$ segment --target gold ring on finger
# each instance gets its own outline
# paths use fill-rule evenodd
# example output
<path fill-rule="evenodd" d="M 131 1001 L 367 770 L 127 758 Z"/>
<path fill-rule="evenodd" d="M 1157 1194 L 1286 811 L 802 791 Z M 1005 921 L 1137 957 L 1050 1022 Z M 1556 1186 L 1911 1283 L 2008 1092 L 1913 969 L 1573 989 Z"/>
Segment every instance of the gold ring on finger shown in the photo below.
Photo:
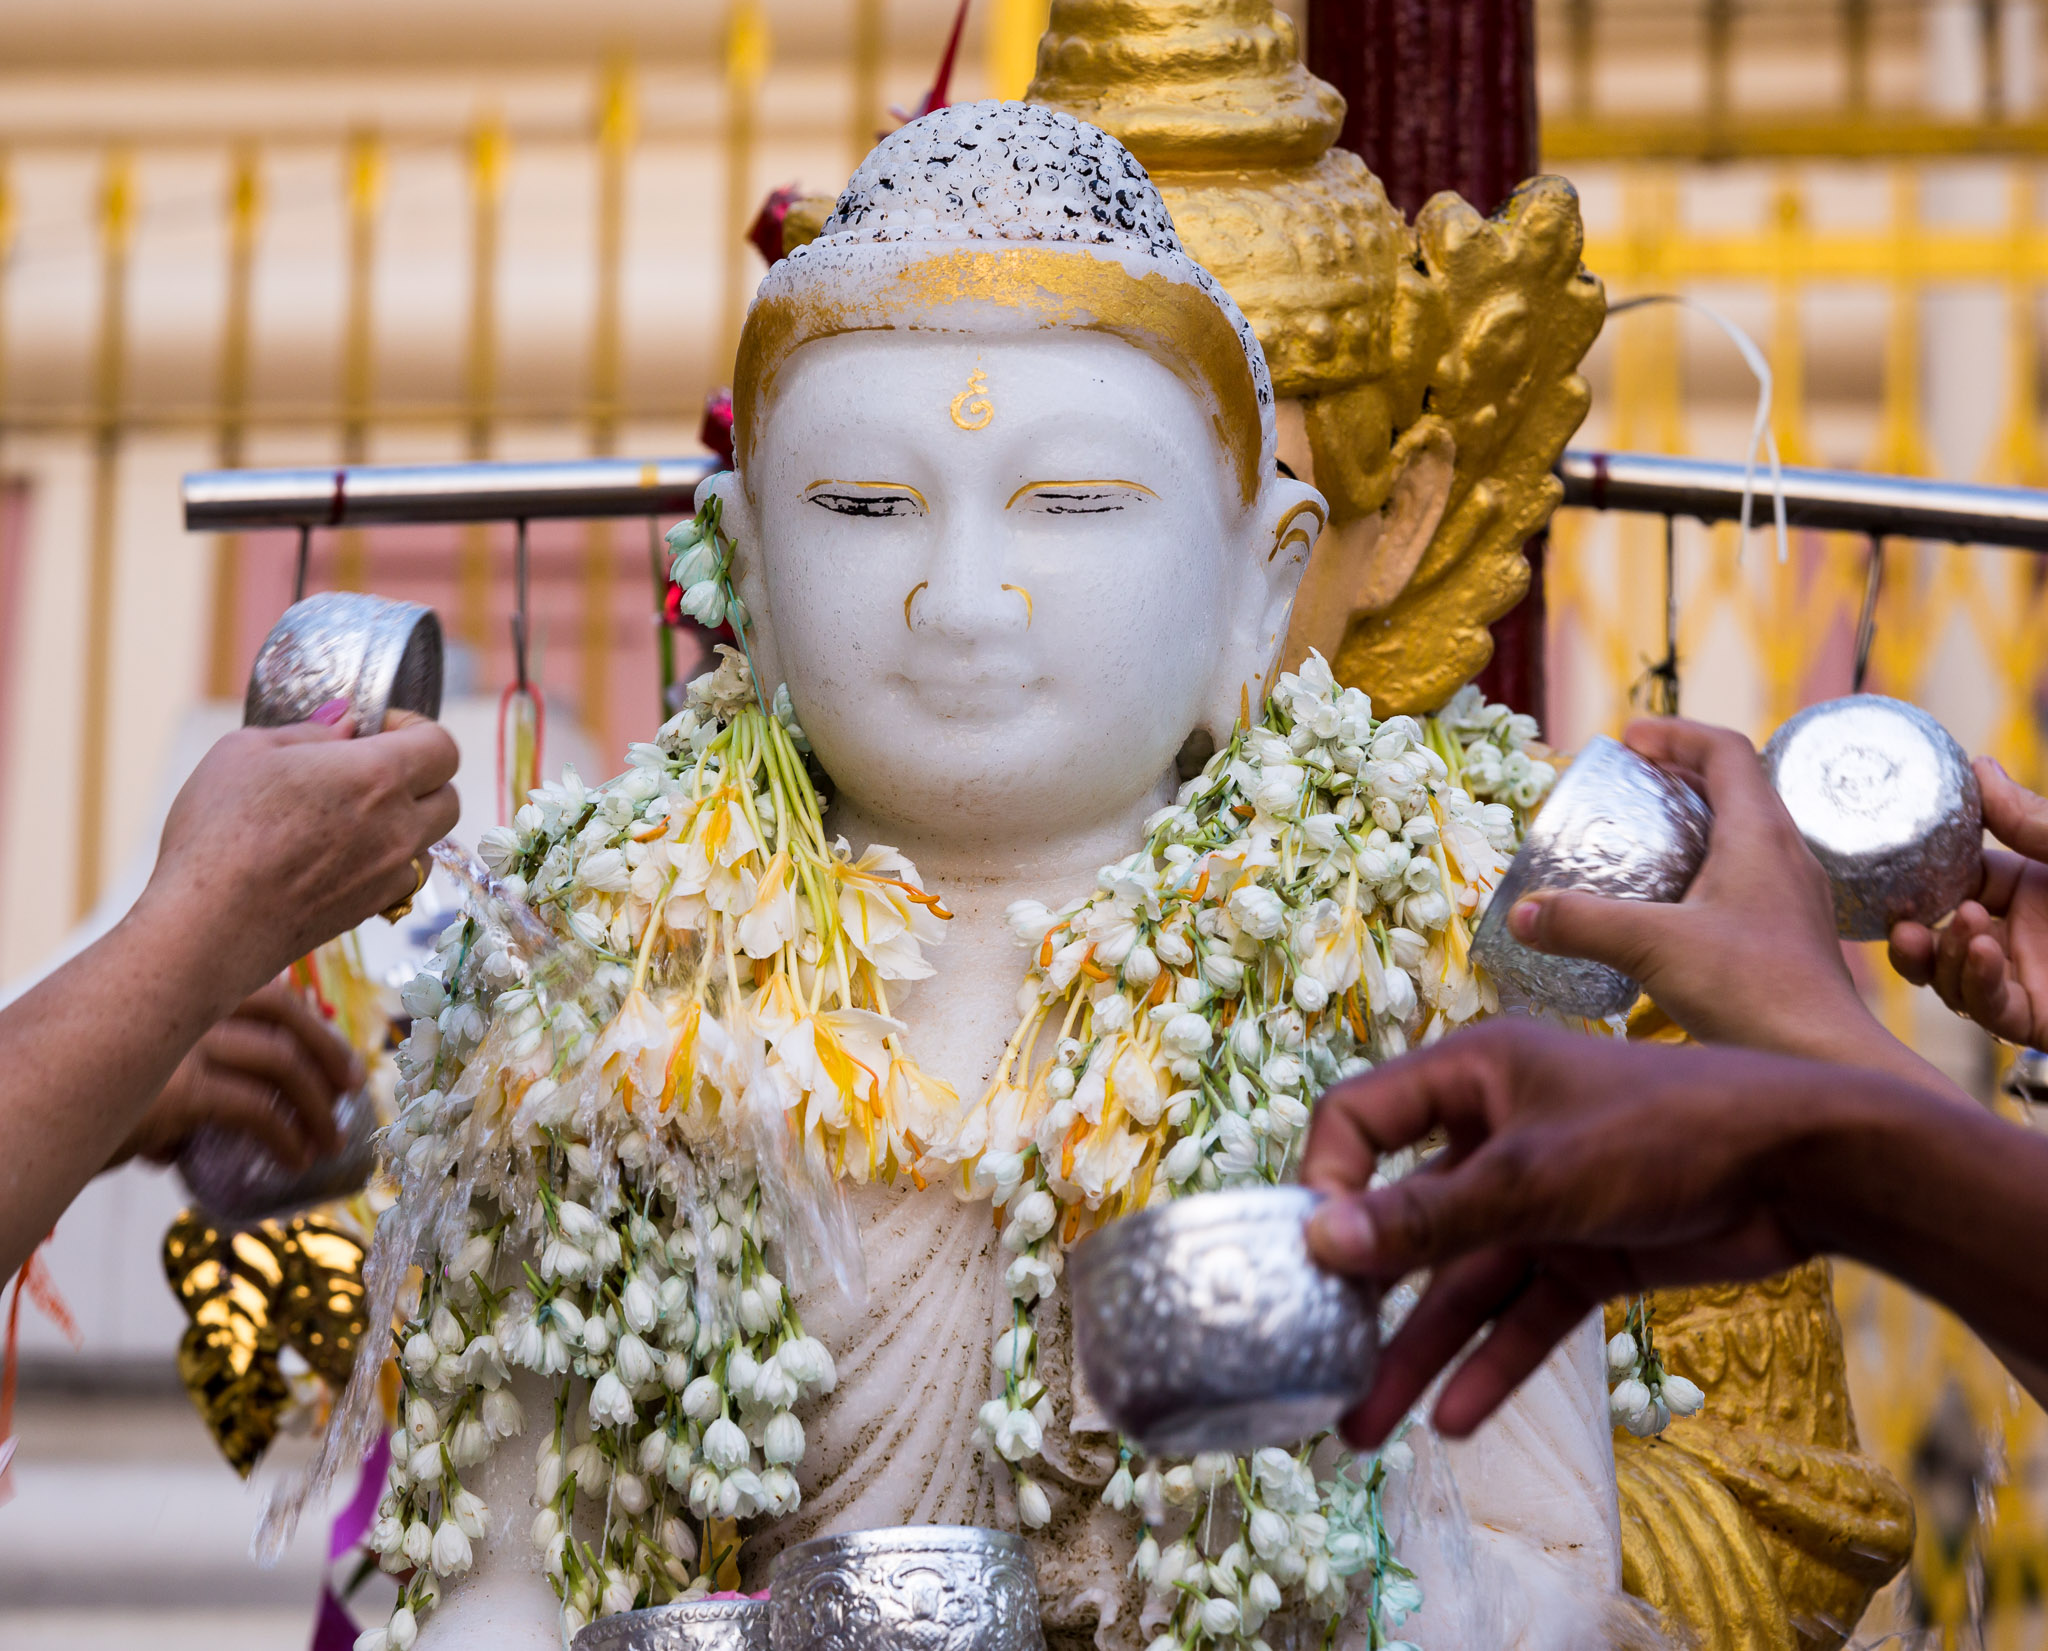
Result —
<path fill-rule="evenodd" d="M 411 862 L 415 875 L 415 886 L 403 899 L 380 913 L 385 920 L 395 924 L 408 915 L 419 893 L 424 887 L 428 877 L 428 871 L 420 856 L 413 856 Z"/>

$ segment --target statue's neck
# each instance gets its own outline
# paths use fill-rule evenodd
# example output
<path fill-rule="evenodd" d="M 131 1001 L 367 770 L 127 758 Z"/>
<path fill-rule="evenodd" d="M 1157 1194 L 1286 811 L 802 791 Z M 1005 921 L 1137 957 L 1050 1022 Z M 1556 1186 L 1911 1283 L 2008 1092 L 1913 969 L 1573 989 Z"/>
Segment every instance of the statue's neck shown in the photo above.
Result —
<path fill-rule="evenodd" d="M 877 841 L 896 848 L 912 860 L 924 884 L 952 914 L 942 941 L 926 954 L 938 972 L 928 981 L 896 986 L 890 993 L 890 1011 L 906 1024 L 910 1053 L 932 1074 L 954 1085 L 964 1104 L 979 1100 L 1018 1021 L 1017 995 L 1027 961 L 1026 951 L 1006 922 L 1004 913 L 1015 900 L 1036 899 L 1054 908 L 1089 893 L 1102 866 L 1127 857 L 1143 844 L 1145 818 L 1172 799 L 1174 784 L 1170 773 L 1114 820 L 1059 837 L 1028 841 L 987 842 L 870 819 L 852 804 L 836 804 L 827 817 L 828 830 L 847 839 L 857 854 Z"/>

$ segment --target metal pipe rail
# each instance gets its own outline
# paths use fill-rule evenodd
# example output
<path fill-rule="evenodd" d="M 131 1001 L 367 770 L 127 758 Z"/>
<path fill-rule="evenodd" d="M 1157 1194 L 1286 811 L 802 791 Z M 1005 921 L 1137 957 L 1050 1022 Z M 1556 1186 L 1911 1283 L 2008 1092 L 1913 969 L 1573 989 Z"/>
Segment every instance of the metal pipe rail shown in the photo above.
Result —
<path fill-rule="evenodd" d="M 660 516 L 690 513 L 696 486 L 719 466 L 708 457 L 657 460 L 593 459 L 562 462 L 484 462 L 407 466 L 351 466 L 280 470 L 226 470 L 187 474 L 181 488 L 188 531 L 233 532 L 260 530 Z"/>
<path fill-rule="evenodd" d="M 713 458 L 646 460 L 623 459 L 199 472 L 183 479 L 185 519 L 188 530 L 222 532 L 269 529 L 679 515 L 690 510 L 695 487 L 716 467 Z M 2048 551 L 2048 491 L 1974 486 L 1885 475 L 1793 467 L 1781 471 L 1791 527 Z M 1742 466 L 1685 457 L 1569 450 L 1558 467 L 1566 506 L 1731 521 L 1741 513 Z M 1774 512 L 1767 471 L 1757 471 L 1751 525 L 1768 526 Z"/>
<path fill-rule="evenodd" d="M 1786 466 L 1781 472 L 1789 527 L 1850 532 L 1874 538 L 1924 539 L 2048 552 L 2048 490 L 1978 486 L 1887 475 Z M 1694 518 L 1706 522 L 1735 521 L 1741 513 L 1744 468 L 1738 464 L 1642 453 L 1567 450 L 1558 468 L 1566 506 Z M 1760 465 L 1755 473 L 1750 525 L 1769 526 L 1775 517 L 1769 471 Z"/>

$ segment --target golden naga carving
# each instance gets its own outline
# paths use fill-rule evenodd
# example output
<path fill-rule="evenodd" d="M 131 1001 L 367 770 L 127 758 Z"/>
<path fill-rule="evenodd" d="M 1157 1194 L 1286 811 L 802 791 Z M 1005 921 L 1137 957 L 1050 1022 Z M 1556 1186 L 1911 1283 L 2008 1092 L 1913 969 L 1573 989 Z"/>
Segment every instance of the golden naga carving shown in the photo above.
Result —
<path fill-rule="evenodd" d="M 1660 1292 L 1651 1299 L 1657 1345 L 1667 1368 L 1697 1382 L 1707 1394 L 1706 1408 L 1651 1440 L 1616 1432 L 1617 1475 L 1622 1505 L 1624 1583 L 1629 1590 L 1692 1631 L 1707 1651 L 1835 1651 L 1862 1615 L 1871 1598 L 1909 1559 L 1915 1538 L 1912 1502 L 1896 1480 L 1862 1455 L 1847 1394 L 1842 1341 L 1828 1262 L 1818 1260 L 1760 1284 Z M 1609 1307 L 1609 1332 L 1620 1328 L 1621 1308 Z"/>
<path fill-rule="evenodd" d="M 1578 366 L 1605 319 L 1604 291 L 1579 265 L 1583 237 L 1575 193 L 1562 179 L 1533 179 L 1491 220 L 1451 194 L 1436 196 L 1408 226 L 1359 157 L 1332 147 L 1344 113 L 1340 95 L 1306 71 L 1291 22 L 1266 0 L 1055 0 L 1030 95 L 1104 127 L 1128 144 L 1158 182 L 1189 253 L 1216 274 L 1251 319 L 1271 361 L 1282 408 L 1283 458 L 1309 472 L 1333 509 L 1298 602 L 1289 651 L 1322 646 L 1342 681 L 1364 688 L 1383 711 L 1435 709 L 1491 657 L 1488 629 L 1528 588 L 1523 542 L 1546 522 L 1561 496 L 1550 469 L 1589 405 Z M 1652 1442 L 1616 1434 L 1626 1585 L 1707 1651 L 1833 1651 L 1912 1549 L 1912 1506 L 1893 1478 L 1859 1455 L 1827 1267 L 1821 1262 L 1759 1285 L 1663 1293 L 1652 1299 L 1661 1350 L 1708 1395 L 1705 1411 Z"/>

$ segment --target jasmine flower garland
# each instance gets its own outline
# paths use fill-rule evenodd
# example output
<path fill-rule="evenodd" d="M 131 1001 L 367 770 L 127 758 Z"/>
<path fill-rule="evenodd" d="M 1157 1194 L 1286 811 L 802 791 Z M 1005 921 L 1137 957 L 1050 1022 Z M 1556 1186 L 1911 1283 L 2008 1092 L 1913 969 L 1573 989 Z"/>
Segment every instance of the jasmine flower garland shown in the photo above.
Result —
<path fill-rule="evenodd" d="M 1257 726 L 1241 729 L 1153 820 L 1142 851 L 1102 871 L 1093 894 L 1058 911 L 1023 901 L 1008 915 L 1031 954 L 1021 1023 L 977 1112 L 950 1148 L 963 1162 L 963 1188 L 987 1192 L 1003 1210 L 1014 1318 L 993 1351 L 1005 1388 L 979 1415 L 987 1448 L 1009 1465 L 1023 1523 L 1046 1524 L 1051 1501 L 1030 1472 L 1048 1413 L 1036 1369 L 1035 1310 L 1056 1288 L 1066 1247 L 1105 1219 L 1163 1198 L 1287 1179 L 1295 1168 L 1315 1096 L 1330 1085 L 1499 1007 L 1491 984 L 1471 967 L 1470 934 L 1555 773 L 1532 749 L 1536 724 L 1465 689 L 1436 718 L 1376 718 L 1364 693 L 1339 687 L 1319 655 L 1281 678 Z M 1361 1577 L 1372 1647 L 1422 1603 L 1413 1577 L 1392 1552 L 1380 1506 L 1388 1471 L 1406 1460 L 1405 1445 L 1318 1479 L 1304 1448 L 1149 1466 L 1133 1477 L 1127 1455 L 1102 1499 L 1139 1523 L 1134 1571 L 1148 1586 L 1147 1620 L 1164 1628 L 1151 1651 L 1215 1644 L 1255 1651 L 1265 1619 L 1282 1609 L 1341 1619 Z M 1160 1546 L 1169 1517 L 1183 1532 Z"/>
<path fill-rule="evenodd" d="M 731 1564 L 745 1521 L 793 1512 L 806 1437 L 794 1407 L 833 1388 L 831 1354 L 804 1330 L 779 1272 L 857 1269 L 859 1247 L 836 1183 L 947 1174 L 1000 1209 L 1013 1318 L 993 1350 L 1002 1388 L 978 1417 L 987 1446 L 1010 1467 L 1024 1525 L 1047 1524 L 1050 1498 L 1029 1473 L 1050 1411 L 1036 1368 L 1035 1306 L 1057 1289 L 1065 1247 L 1111 1215 L 1191 1191 L 1283 1180 L 1294 1168 L 1315 1096 L 1331 1083 L 1498 1007 L 1468 956 L 1471 930 L 1554 774 L 1533 747 L 1535 724 L 1464 690 L 1437 717 L 1380 719 L 1314 655 L 1150 825 L 1146 845 L 1059 913 L 1026 901 L 1009 918 L 1030 951 L 1021 1022 L 988 1093 L 963 1121 L 955 1092 L 917 1067 L 888 1008 L 890 983 L 923 979 L 946 912 L 896 851 L 833 842 L 786 688 L 765 700 L 742 652 L 721 648 L 721 663 L 617 779 L 587 789 L 571 769 L 483 839 L 471 906 L 404 994 L 415 1027 L 400 1055 L 403 1110 L 387 1141 L 401 1187 L 365 1270 L 372 1323 L 391 1317 L 409 1266 L 425 1280 L 399 1338 L 400 1424 L 371 1546 L 404 1582 L 394 1614 L 357 1651 L 408 1651 L 445 1578 L 465 1572 L 495 1516 L 462 1477 L 527 1426 L 542 1427 L 531 1532 L 572 1632 L 595 1617 L 705 1593 Z M 1253 1651 L 1274 1612 L 1340 1616 L 1362 1591 L 1374 1648 L 1422 1602 L 1387 1538 L 1382 1494 L 1405 1444 L 1318 1478 L 1310 1446 L 1136 1466 L 1127 1451 L 1102 1500 L 1131 1515 L 1157 1651 L 1214 1643 Z M 669 536 L 686 609 L 747 639 L 716 502 Z M 379 1361 L 361 1358 L 320 1461 L 325 1474 L 362 1443 Z M 1656 1365 L 1644 1316 L 1637 1326 L 1650 1419 L 1680 1410 L 1688 1386 Z M 506 1384 L 521 1369 L 553 1383 L 551 1413 L 528 1418 Z"/>
<path fill-rule="evenodd" d="M 387 1142 L 402 1179 L 397 1218 L 380 1231 L 384 1274 L 417 1260 L 426 1283 L 398 1342 L 404 1390 L 389 1480 L 371 1540 L 387 1570 L 411 1573 L 389 1622 L 362 1635 L 358 1651 L 406 1651 L 445 1578 L 462 1574 L 495 1516 L 462 1481 L 507 1436 L 542 1427 L 531 1538 L 562 1601 L 567 1632 L 595 1617 L 705 1592 L 736 1553 L 739 1522 L 793 1512 L 806 1436 L 793 1408 L 834 1386 L 832 1357 L 803 1327 L 771 1258 L 857 1266 L 858 1244 L 832 1189 L 838 1177 L 887 1179 L 913 1168 L 958 1103 L 908 1058 L 887 1004 L 888 983 L 930 975 L 922 950 L 946 915 L 899 854 L 830 842 L 787 694 L 763 708 L 742 657 L 728 648 L 718 670 L 691 685 L 689 705 L 607 785 L 586 789 L 571 770 L 480 845 L 491 877 L 404 996 L 415 1026 L 400 1055 L 404 1109 Z M 520 1369 L 553 1384 L 552 1414 L 528 1418 L 505 1384 Z M 538 947 L 492 913 L 544 926 Z"/>

